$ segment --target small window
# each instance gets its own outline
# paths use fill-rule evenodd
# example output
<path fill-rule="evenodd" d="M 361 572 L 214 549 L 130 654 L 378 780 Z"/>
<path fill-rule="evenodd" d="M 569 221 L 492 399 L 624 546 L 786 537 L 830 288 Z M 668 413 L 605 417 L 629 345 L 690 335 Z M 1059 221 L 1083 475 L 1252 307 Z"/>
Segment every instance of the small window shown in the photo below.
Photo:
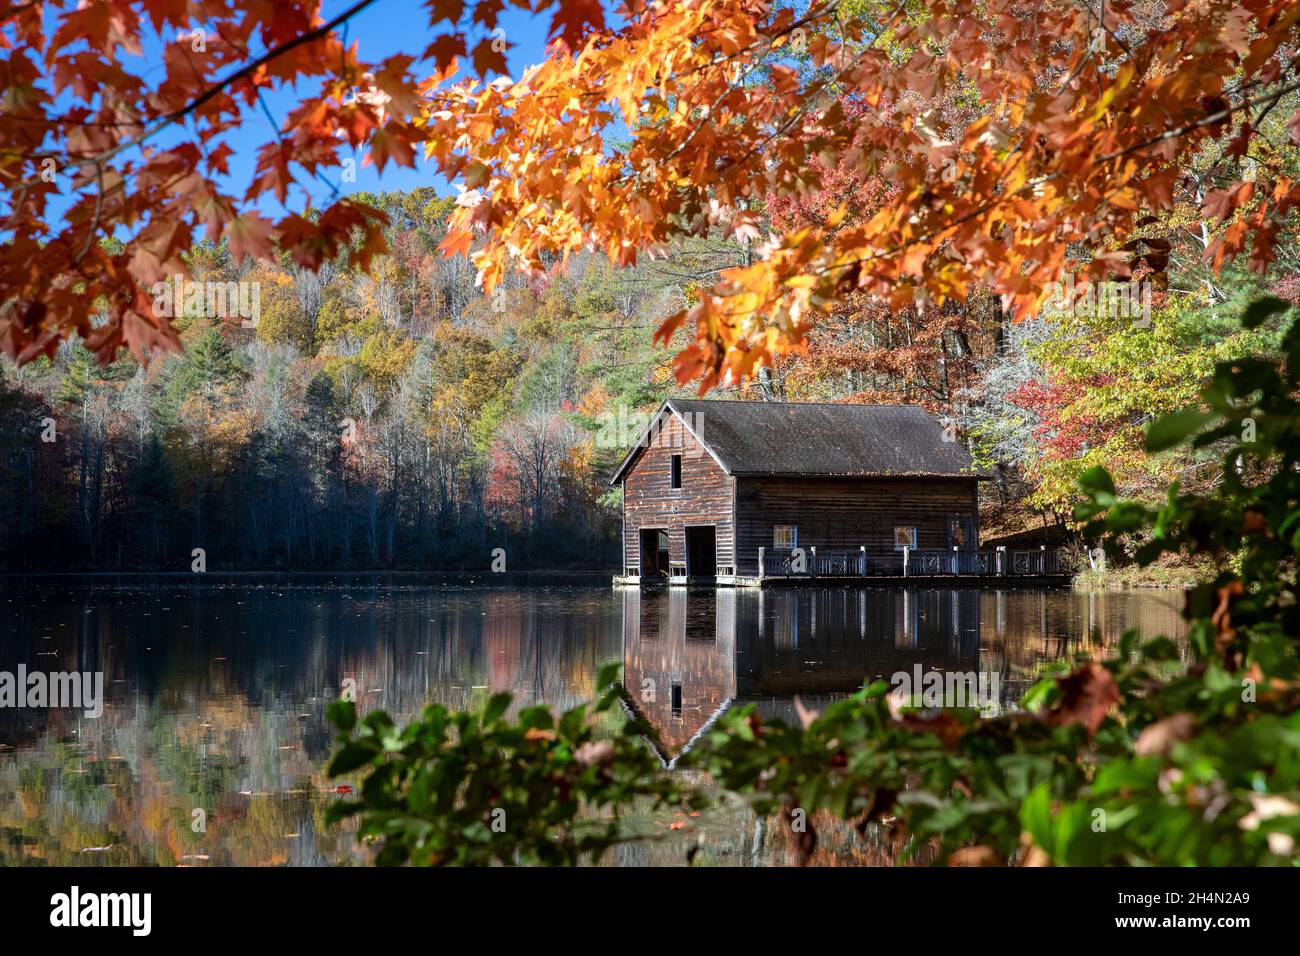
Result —
<path fill-rule="evenodd" d="M 675 683 L 671 685 L 671 714 L 675 717 L 681 717 L 683 712 L 682 689 L 682 685 Z"/>
<path fill-rule="evenodd" d="M 773 547 L 777 549 L 793 549 L 797 547 L 797 526 L 789 525 L 774 525 L 773 542 Z"/>
<path fill-rule="evenodd" d="M 905 547 L 915 549 L 916 547 L 916 528 L 912 526 L 896 526 L 894 529 L 894 544 L 895 550 L 901 550 Z"/>
<path fill-rule="evenodd" d="M 682 455 L 671 455 L 671 487 L 679 490 L 682 486 Z"/>

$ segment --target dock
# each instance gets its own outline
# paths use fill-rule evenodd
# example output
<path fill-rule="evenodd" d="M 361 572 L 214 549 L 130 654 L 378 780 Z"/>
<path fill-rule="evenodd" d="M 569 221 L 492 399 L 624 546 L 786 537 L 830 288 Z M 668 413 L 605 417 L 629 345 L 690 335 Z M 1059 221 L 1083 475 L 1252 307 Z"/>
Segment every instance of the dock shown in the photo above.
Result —
<path fill-rule="evenodd" d="M 712 575 L 690 575 L 687 563 L 671 562 L 669 574 L 640 575 L 638 567 L 627 567 L 611 581 L 615 586 L 763 588 L 778 587 L 875 586 L 1004 587 L 1010 584 L 1037 586 L 1068 586 L 1073 577 L 1067 557 L 1060 551 L 1046 549 L 1009 551 L 1002 547 L 989 551 L 950 549 L 921 551 L 904 548 L 897 553 L 869 554 L 863 546 L 855 551 L 810 549 L 758 549 L 756 572 L 736 574 L 733 568 L 720 568 Z"/>

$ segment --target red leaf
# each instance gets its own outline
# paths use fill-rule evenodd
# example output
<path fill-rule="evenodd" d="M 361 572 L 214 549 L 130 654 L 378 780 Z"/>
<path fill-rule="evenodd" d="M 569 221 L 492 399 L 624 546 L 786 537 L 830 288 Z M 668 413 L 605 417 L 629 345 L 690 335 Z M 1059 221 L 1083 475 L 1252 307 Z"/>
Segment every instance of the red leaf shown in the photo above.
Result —
<path fill-rule="evenodd" d="M 486 78 L 490 73 L 507 74 L 507 65 L 503 50 L 497 50 L 494 45 L 498 42 L 496 37 L 485 37 L 474 48 L 472 55 L 472 61 L 480 77 Z"/>
<path fill-rule="evenodd" d="M 558 37 L 567 47 L 570 52 L 576 52 L 581 48 L 589 27 L 593 30 L 603 30 L 605 26 L 603 11 L 599 0 L 564 0 L 558 6 L 553 16 L 550 31 L 551 37 Z"/>
<path fill-rule="evenodd" d="M 430 25 L 435 24 L 440 20 L 445 19 L 454 25 L 458 23 L 464 11 L 464 0 L 427 0 L 426 4 L 430 9 Z"/>
<path fill-rule="evenodd" d="M 377 170 L 382 172 L 389 159 L 401 166 L 414 167 L 414 152 L 402 129 L 391 124 L 388 126 L 375 130 L 370 139 L 370 151 L 367 159 L 373 162 Z"/>
<path fill-rule="evenodd" d="M 1045 719 L 1050 724 L 1062 726 L 1078 723 L 1085 726 L 1090 736 L 1095 733 L 1112 705 L 1122 698 L 1111 672 L 1100 664 L 1093 662 L 1079 668 L 1058 681 L 1063 696 L 1048 713 Z"/>
<path fill-rule="evenodd" d="M 453 34 L 445 34 L 436 38 L 425 50 L 423 56 L 427 58 L 432 57 L 435 61 L 440 72 L 445 73 L 458 56 L 463 57 L 468 51 L 463 37 Z"/>
<path fill-rule="evenodd" d="M 472 19 L 476 22 L 480 23 L 490 30 L 496 27 L 499 15 L 504 7 L 504 0 L 479 0 L 475 7 Z"/>
<path fill-rule="evenodd" d="M 248 255 L 269 260 L 273 257 L 272 223 L 251 211 L 228 222 L 224 231 L 229 244 L 232 257 L 238 264 Z"/>

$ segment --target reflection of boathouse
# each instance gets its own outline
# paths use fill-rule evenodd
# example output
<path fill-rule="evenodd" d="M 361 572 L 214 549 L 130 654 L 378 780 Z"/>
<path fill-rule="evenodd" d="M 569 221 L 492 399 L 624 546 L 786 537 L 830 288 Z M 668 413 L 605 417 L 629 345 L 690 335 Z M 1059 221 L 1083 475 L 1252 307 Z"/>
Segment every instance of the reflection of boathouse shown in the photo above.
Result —
<path fill-rule="evenodd" d="M 921 670 L 997 675 L 1001 708 L 1014 706 L 1050 664 L 1087 650 L 1115 646 L 1124 631 L 1135 626 L 1144 634 L 1182 635 L 1183 622 L 1175 600 L 1166 605 L 1147 601 L 1135 615 L 1127 595 L 1016 589 L 834 587 L 813 589 L 750 590 L 693 588 L 621 589 L 625 683 L 629 705 L 653 726 L 661 758 L 670 763 L 727 708 L 753 702 L 763 716 L 795 722 L 794 695 L 812 710 L 852 693 L 867 682 Z"/>
<path fill-rule="evenodd" d="M 844 589 L 752 591 L 699 589 L 623 590 L 624 678 L 630 705 L 653 726 L 664 761 L 675 758 L 728 707 L 753 701 L 764 716 L 794 720 L 794 695 L 814 709 L 852 693 L 867 682 L 914 668 L 969 671 L 980 669 L 980 592 L 964 589 L 928 590 Z"/>

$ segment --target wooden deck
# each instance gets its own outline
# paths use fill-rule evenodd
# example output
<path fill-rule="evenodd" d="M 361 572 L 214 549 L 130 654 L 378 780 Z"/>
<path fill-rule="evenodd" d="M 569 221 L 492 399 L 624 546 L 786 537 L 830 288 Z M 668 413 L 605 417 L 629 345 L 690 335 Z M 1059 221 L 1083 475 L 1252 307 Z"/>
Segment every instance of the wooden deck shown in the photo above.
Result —
<path fill-rule="evenodd" d="M 613 576 L 613 585 L 648 587 L 735 587 L 739 588 L 909 585 L 994 587 L 1020 583 L 1041 586 L 1067 586 L 1074 577 L 1062 553 L 1045 549 L 1021 551 L 932 550 L 868 555 L 867 551 L 829 551 L 810 548 L 808 554 L 759 548 L 758 575 L 724 574 L 704 577 L 690 575 L 684 564 L 674 564 L 670 575 L 641 576 L 627 573 Z"/>
<path fill-rule="evenodd" d="M 991 576 L 985 575 L 924 575 L 902 576 L 884 575 L 865 577 L 812 577 L 802 576 L 776 577 L 728 576 L 667 579 L 662 577 L 644 581 L 637 576 L 613 575 L 613 585 L 646 588 L 695 587 L 774 588 L 805 587 L 876 587 L 911 586 L 934 587 L 997 587 L 1018 586 L 1069 587 L 1074 576 L 1068 574 L 1052 575 Z"/>

